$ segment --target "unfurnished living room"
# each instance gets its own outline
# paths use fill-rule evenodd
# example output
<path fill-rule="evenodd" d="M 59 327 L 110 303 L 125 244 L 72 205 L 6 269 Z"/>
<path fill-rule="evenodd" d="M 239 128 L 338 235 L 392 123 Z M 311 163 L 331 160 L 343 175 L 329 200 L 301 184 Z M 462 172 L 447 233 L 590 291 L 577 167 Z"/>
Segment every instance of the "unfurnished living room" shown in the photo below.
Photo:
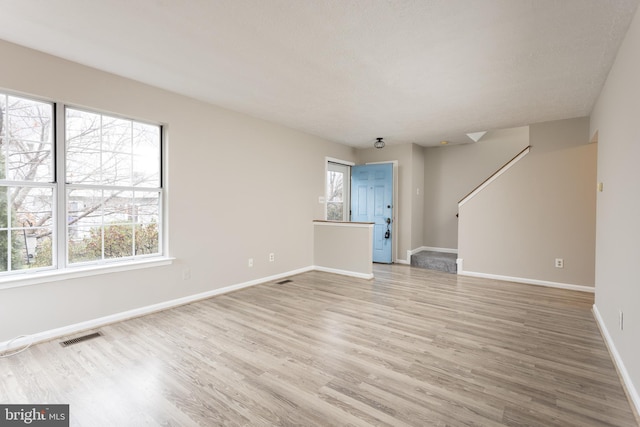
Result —
<path fill-rule="evenodd" d="M 640 426 L 640 281 L 636 269 L 640 255 L 640 0 L 221 0 L 199 1 L 145 0 L 0 0 L 0 426 L 341 426 Z"/>

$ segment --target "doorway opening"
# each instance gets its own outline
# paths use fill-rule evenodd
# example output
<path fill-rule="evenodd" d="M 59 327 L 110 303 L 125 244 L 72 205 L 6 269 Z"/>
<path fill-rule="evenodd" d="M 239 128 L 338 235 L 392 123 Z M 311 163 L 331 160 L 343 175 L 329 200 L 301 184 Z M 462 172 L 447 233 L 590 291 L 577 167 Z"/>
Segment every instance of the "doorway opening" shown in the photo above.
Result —
<path fill-rule="evenodd" d="M 356 165 L 350 162 L 327 158 L 326 162 L 325 185 L 325 219 L 330 221 L 361 222 L 374 222 L 374 262 L 393 263 L 397 255 L 397 228 L 398 162 L 394 161 Z"/>

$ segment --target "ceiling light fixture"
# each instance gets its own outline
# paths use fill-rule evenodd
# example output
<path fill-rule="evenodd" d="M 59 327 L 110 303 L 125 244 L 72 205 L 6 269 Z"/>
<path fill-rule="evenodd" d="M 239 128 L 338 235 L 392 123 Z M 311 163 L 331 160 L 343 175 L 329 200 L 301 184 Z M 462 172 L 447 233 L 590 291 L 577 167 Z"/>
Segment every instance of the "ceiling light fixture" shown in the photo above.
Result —
<path fill-rule="evenodd" d="M 382 137 L 378 137 L 380 138 L 375 138 L 377 139 L 375 143 L 374 141 L 374 147 L 378 149 L 380 149 L 384 147 L 385 146 L 385 142 L 384 142 Z"/>
<path fill-rule="evenodd" d="M 449 141 L 443 140 L 444 141 L 440 141 L 441 146 L 442 145 L 446 145 L 449 144 Z"/>

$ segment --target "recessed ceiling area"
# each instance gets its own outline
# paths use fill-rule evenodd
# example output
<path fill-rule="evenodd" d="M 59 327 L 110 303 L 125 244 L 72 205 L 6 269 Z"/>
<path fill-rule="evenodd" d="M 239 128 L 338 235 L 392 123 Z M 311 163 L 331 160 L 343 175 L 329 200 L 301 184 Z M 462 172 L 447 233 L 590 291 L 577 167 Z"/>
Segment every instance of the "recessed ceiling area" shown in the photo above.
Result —
<path fill-rule="evenodd" d="M 217 0 L 213 1 L 121 0 L 90 2 L 83 0 L 41 1 L 1 1 L 0 38 L 38 50 L 355 147 L 369 147 L 382 135 L 387 144 L 412 143 L 434 147 L 444 140 L 454 143 L 473 143 L 466 134 L 545 121 L 590 115 L 639 0 L 399 0 L 395 1 L 357 0 Z"/>

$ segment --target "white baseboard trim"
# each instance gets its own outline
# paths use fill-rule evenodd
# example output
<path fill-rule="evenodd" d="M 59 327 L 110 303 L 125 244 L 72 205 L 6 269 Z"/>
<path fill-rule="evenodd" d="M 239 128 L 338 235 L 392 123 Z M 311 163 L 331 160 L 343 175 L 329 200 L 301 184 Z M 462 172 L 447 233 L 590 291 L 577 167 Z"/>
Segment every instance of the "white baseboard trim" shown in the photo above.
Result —
<path fill-rule="evenodd" d="M 458 253 L 458 250 L 454 248 L 445 248 L 435 247 L 424 246 L 408 251 L 407 250 L 408 255 L 408 259 L 410 259 L 410 255 L 423 251 L 429 251 L 447 253 Z"/>
<path fill-rule="evenodd" d="M 410 265 L 411 256 L 422 251 L 429 251 L 447 253 L 458 253 L 457 249 L 449 248 L 442 248 L 436 247 L 422 246 L 411 250 L 407 250 L 407 260 L 399 260 L 401 259 L 396 260 L 396 263 Z"/>
<path fill-rule="evenodd" d="M 635 413 L 637 417 L 640 412 L 640 395 L 632 381 L 621 357 L 603 320 L 595 303 L 592 308 L 593 314 L 607 347 L 617 369 L 632 405 L 635 406 Z"/>
<path fill-rule="evenodd" d="M 59 338 L 77 333 L 85 330 L 96 329 L 105 325 L 145 315 L 194 302 L 200 300 L 223 294 L 268 282 L 314 270 L 311 266 L 267 277 L 262 278 L 217 289 L 184 297 L 130 310 L 82 322 L 29 335 L 3 342 L 0 342 L 0 352 L 4 352 L 14 350 L 28 345 Z"/>
<path fill-rule="evenodd" d="M 446 248 L 434 247 L 424 246 L 420 248 L 420 251 L 424 250 L 429 251 L 439 252 L 446 253 L 454 253 L 454 254 L 458 253 L 458 249 L 454 248 Z"/>
<path fill-rule="evenodd" d="M 369 274 L 356 272 L 345 270 L 331 268 L 319 266 L 313 266 L 313 270 L 324 272 L 337 274 L 342 275 L 369 280 L 374 278 L 373 273 Z"/>
<path fill-rule="evenodd" d="M 595 292 L 595 287 L 555 282 L 540 280 L 506 276 L 459 270 L 457 275 L 491 279 L 514 282 L 526 284 L 536 285 L 557 288 L 565 289 L 584 292 L 593 293 Z"/>

